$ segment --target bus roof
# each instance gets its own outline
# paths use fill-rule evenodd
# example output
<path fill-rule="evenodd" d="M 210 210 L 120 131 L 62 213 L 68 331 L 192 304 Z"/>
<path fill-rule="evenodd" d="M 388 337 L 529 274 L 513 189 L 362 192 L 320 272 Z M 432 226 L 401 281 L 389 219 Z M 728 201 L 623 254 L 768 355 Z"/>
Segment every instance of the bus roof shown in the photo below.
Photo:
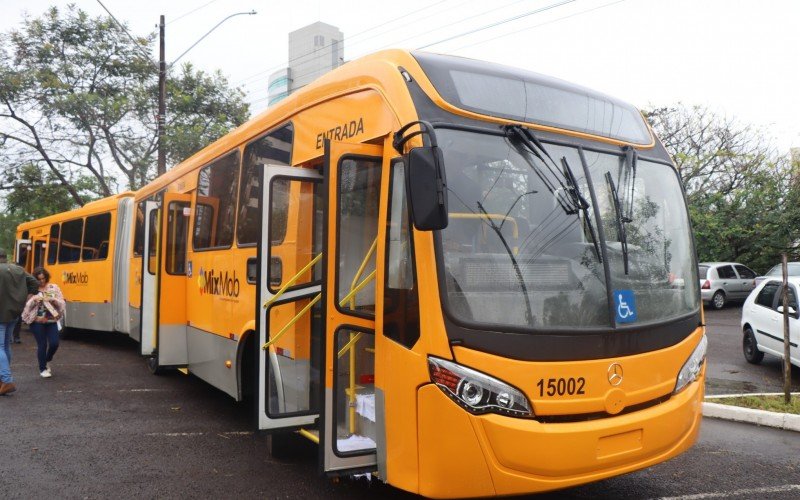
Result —
<path fill-rule="evenodd" d="M 86 216 L 109 211 L 116 210 L 120 199 L 124 198 L 133 197 L 135 193 L 132 191 L 125 192 L 90 202 L 81 207 L 65 212 L 26 222 L 18 225 L 17 230 L 19 232 L 42 226 Z"/>

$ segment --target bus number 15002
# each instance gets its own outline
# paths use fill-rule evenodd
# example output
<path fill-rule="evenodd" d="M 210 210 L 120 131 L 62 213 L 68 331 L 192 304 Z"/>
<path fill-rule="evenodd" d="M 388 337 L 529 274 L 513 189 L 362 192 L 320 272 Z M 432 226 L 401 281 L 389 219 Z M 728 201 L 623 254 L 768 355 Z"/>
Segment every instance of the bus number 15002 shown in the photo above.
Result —
<path fill-rule="evenodd" d="M 585 380 L 582 376 L 578 378 L 550 378 L 545 381 L 545 379 L 540 379 L 537 384 L 540 396 L 548 396 L 581 395 L 585 394 L 584 388 L 585 384 Z"/>

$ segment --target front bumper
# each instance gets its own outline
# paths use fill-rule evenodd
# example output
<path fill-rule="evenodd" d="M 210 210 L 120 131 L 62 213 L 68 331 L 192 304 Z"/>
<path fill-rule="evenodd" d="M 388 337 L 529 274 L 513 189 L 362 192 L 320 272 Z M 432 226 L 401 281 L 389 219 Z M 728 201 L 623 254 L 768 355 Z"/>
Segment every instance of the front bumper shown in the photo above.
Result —
<path fill-rule="evenodd" d="M 432 384 L 419 389 L 419 494 L 438 498 L 470 497 L 532 493 L 573 486 L 629 472 L 656 464 L 682 453 L 696 441 L 702 416 L 701 406 L 704 390 L 705 366 L 700 378 L 663 403 L 636 412 L 576 423 L 550 423 L 493 415 L 474 416 L 461 409 Z"/>

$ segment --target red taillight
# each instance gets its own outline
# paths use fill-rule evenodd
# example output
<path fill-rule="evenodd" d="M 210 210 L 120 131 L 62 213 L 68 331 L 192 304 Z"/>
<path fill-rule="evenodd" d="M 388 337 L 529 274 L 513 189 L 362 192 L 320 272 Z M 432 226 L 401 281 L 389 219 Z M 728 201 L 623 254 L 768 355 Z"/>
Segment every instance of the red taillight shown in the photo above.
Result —
<path fill-rule="evenodd" d="M 710 281 L 708 280 L 706 280 L 701 287 L 701 289 L 710 289 Z"/>

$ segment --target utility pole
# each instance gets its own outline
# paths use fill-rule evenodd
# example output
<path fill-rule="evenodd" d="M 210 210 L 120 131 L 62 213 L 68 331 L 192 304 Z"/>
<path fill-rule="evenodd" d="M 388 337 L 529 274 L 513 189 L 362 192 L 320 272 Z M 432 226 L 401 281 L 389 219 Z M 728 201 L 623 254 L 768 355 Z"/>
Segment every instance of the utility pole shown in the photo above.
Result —
<path fill-rule="evenodd" d="M 782 296 L 783 318 L 784 354 L 783 364 L 784 386 L 784 402 L 788 405 L 791 400 L 791 369 L 790 346 L 789 313 L 789 303 L 788 272 L 787 253 L 782 254 L 782 263 L 783 291 Z"/>
<path fill-rule="evenodd" d="M 157 166 L 157 175 L 160 176 L 166 173 L 166 156 L 164 140 L 165 131 L 166 83 L 165 39 L 165 15 L 160 15 L 159 36 L 160 55 L 159 59 L 158 102 L 157 133 L 157 149 L 158 153 Z"/>

